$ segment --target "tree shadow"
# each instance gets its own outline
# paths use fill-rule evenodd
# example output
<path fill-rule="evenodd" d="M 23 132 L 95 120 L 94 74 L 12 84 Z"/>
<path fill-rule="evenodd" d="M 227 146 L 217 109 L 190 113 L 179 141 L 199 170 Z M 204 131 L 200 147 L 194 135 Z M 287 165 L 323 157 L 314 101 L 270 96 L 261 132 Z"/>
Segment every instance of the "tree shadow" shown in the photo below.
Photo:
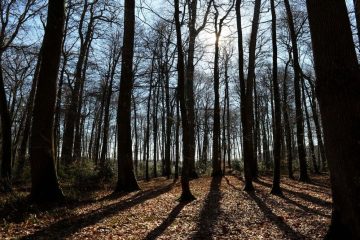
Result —
<path fill-rule="evenodd" d="M 228 185 L 235 190 L 240 191 L 242 191 L 242 189 L 238 187 L 237 188 L 234 184 L 233 185 L 227 177 L 225 177 L 225 179 Z M 238 179 L 241 181 L 243 180 Z"/>
<path fill-rule="evenodd" d="M 320 193 L 325 194 L 331 196 L 331 192 L 330 187 L 323 186 L 319 186 L 311 183 L 307 186 L 307 188 L 297 186 L 294 184 L 287 183 L 283 183 L 281 184 L 286 185 L 290 187 L 295 188 L 302 190 L 309 190 L 316 193 Z"/>
<path fill-rule="evenodd" d="M 81 229 L 94 224 L 105 218 L 110 217 L 120 212 L 133 207 L 141 203 L 150 199 L 155 198 L 169 191 L 173 188 L 174 184 L 173 183 L 154 190 L 141 191 L 129 199 L 112 204 L 101 209 L 97 209 L 92 211 L 88 213 L 82 214 L 78 216 L 74 216 L 66 218 L 54 223 L 49 226 L 35 232 L 35 233 L 23 237 L 20 239 L 37 239 L 41 238 L 48 239 L 54 237 L 57 239 L 63 239 L 70 236 L 75 233 Z"/>
<path fill-rule="evenodd" d="M 252 199 L 257 204 L 259 208 L 268 219 L 273 223 L 283 232 L 291 239 L 297 240 L 301 239 L 305 239 L 306 237 L 300 233 L 293 230 L 290 226 L 285 223 L 282 217 L 276 215 L 254 192 L 247 193 Z"/>
<path fill-rule="evenodd" d="M 199 220 L 196 227 L 197 231 L 192 237 L 192 239 L 211 239 L 213 234 L 213 229 L 216 222 L 220 213 L 220 201 L 222 197 L 220 189 L 222 178 L 220 177 L 214 177 L 211 183 L 210 190 L 205 200 L 204 206 L 202 208 L 199 216 Z"/>
<path fill-rule="evenodd" d="M 180 202 L 169 214 L 167 218 L 157 227 L 154 229 L 149 233 L 147 235 L 145 238 L 147 240 L 153 240 L 160 236 L 174 221 L 181 211 L 188 203 L 189 202 Z"/>
<path fill-rule="evenodd" d="M 286 188 L 282 188 L 283 193 L 287 193 L 299 198 L 302 198 L 303 200 L 311 202 L 320 206 L 328 208 L 331 207 L 332 203 L 319 198 L 302 192 L 297 192 Z M 260 179 L 257 183 L 266 187 L 271 188 L 272 186 L 272 185 L 268 183 L 261 180 Z"/>
<path fill-rule="evenodd" d="M 54 203 L 34 204 L 29 197 L 30 196 L 25 196 L 21 197 L 15 196 L 14 199 L 8 201 L 0 206 L 0 219 L 4 219 L 8 223 L 20 223 L 26 220 L 26 218 L 32 214 L 39 214 L 43 212 L 48 212 L 56 209 L 60 212 L 65 209 L 65 207 L 68 201 L 58 202 Z"/>
<path fill-rule="evenodd" d="M 280 197 L 290 204 L 296 206 L 305 212 L 320 216 L 328 218 L 331 218 L 331 215 L 327 215 L 315 209 L 310 208 L 299 203 L 283 195 L 283 196 Z"/>

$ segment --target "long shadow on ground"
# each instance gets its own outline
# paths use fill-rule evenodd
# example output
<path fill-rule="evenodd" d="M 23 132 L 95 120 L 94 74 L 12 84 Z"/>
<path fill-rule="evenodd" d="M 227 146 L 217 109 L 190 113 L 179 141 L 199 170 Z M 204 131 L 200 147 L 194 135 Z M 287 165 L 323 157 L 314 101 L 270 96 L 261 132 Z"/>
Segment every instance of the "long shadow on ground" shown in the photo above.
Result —
<path fill-rule="evenodd" d="M 174 221 L 181 211 L 185 206 L 188 203 L 186 202 L 180 202 L 170 213 L 168 217 L 157 227 L 150 232 L 145 238 L 147 240 L 151 240 L 155 239 L 163 233 Z"/>
<path fill-rule="evenodd" d="M 294 191 L 286 188 L 282 188 L 283 193 L 284 192 L 303 199 L 306 201 L 308 201 L 323 207 L 331 207 L 331 202 L 325 201 L 324 200 L 310 195 L 305 193 L 301 192 Z M 259 179 L 257 182 L 257 183 L 266 187 L 271 188 L 272 186 L 271 184 L 263 181 Z"/>
<path fill-rule="evenodd" d="M 217 177 L 212 179 L 210 190 L 205 200 L 204 206 L 201 210 L 198 223 L 196 227 L 197 231 L 192 237 L 192 239 L 211 239 L 213 234 L 213 229 L 218 217 L 220 213 L 220 201 L 222 197 L 220 189 L 222 179 L 221 177 Z"/>
<path fill-rule="evenodd" d="M 171 190 L 174 184 L 170 184 L 165 186 L 158 189 L 154 190 L 141 191 L 131 198 L 124 201 L 122 201 L 112 204 L 101 209 L 94 210 L 88 213 L 63 219 L 59 221 L 52 224 L 51 225 L 32 234 L 21 238 L 25 240 L 42 238 L 49 239 L 63 239 L 70 236 L 75 233 L 81 229 L 94 224 L 105 218 L 110 217 L 120 212 L 135 206 L 147 200 L 154 198 L 167 192 Z"/>
<path fill-rule="evenodd" d="M 288 225 L 286 224 L 282 218 L 278 216 L 274 213 L 273 212 L 254 192 L 248 194 L 254 201 L 258 206 L 259 208 L 268 219 L 273 223 L 283 232 L 291 239 L 297 240 L 304 239 L 305 239 L 305 236 L 300 233 L 299 233 L 294 230 Z"/>
<path fill-rule="evenodd" d="M 291 239 L 297 240 L 300 239 L 305 239 L 305 236 L 300 233 L 299 233 L 294 230 L 288 225 L 287 225 L 281 217 L 276 215 L 266 204 L 266 203 L 255 194 L 255 192 L 251 192 L 246 194 L 257 204 L 259 208 L 268 219 L 273 223 L 284 233 Z M 244 191 L 238 187 L 237 187 L 230 182 L 228 178 L 226 178 L 226 180 L 227 184 L 235 190 L 240 191 Z"/>

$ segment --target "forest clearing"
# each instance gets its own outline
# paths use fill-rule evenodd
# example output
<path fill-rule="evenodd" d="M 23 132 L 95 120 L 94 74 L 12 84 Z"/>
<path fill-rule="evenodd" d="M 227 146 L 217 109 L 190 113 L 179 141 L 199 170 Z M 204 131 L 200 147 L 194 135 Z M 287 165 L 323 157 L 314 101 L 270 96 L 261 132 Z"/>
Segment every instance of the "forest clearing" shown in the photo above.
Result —
<path fill-rule="evenodd" d="M 0 239 L 134 239 L 322 239 L 326 233 L 331 217 L 331 194 L 327 175 L 315 176 L 311 184 L 301 183 L 284 177 L 282 182 L 283 196 L 270 195 L 271 177 L 261 177 L 255 183 L 256 191 L 252 193 L 242 191 L 244 184 L 242 178 L 230 174 L 222 178 L 216 178 L 204 177 L 191 181 L 192 192 L 196 197 L 196 201 L 181 203 L 177 200 L 181 190 L 180 184 L 164 178 L 153 179 L 149 182 L 140 181 L 141 190 L 127 195 L 111 195 L 111 190 L 104 190 L 89 192 L 81 200 L 56 207 L 50 210 L 34 208 L 30 205 L 18 210 L 16 205 L 7 205 L 5 209 L 13 213 L 3 220 L 0 226 Z M 24 191 L 21 196 L 26 195 Z"/>

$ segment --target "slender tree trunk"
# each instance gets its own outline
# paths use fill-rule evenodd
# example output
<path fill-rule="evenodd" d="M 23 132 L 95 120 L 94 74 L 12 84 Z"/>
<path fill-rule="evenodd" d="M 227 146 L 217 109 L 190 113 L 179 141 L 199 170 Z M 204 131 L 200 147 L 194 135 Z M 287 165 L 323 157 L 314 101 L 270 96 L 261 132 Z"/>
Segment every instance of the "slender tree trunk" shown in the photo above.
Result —
<path fill-rule="evenodd" d="M 293 161 L 293 153 L 292 144 L 291 131 L 289 115 L 288 99 L 287 78 L 288 68 L 290 61 L 290 59 L 286 64 L 284 73 L 283 86 L 283 113 L 285 132 L 286 151 L 287 155 L 288 175 L 290 179 L 294 179 L 293 173 L 293 169 L 292 165 Z"/>
<path fill-rule="evenodd" d="M 273 184 L 272 188 L 271 193 L 276 195 L 282 194 L 280 186 L 280 182 L 281 146 L 281 137 L 282 139 L 281 132 L 281 108 L 280 93 L 278 81 L 277 49 L 277 45 L 276 22 L 277 24 L 276 16 L 276 12 L 274 0 L 270 0 L 271 7 L 272 21 L 272 36 L 273 58 L 273 72 L 272 81 L 274 98 L 275 118 L 273 132 L 273 137 L 274 147 L 273 151 L 274 161 L 274 169 Z"/>
<path fill-rule="evenodd" d="M 134 118 L 134 136 L 135 140 L 134 149 L 134 164 L 136 178 L 138 175 L 138 149 L 139 139 L 137 127 L 138 127 L 138 117 L 136 103 L 134 95 L 132 98 L 133 98 Z M 104 133 L 104 138 L 105 136 L 105 131 Z M 100 159 L 106 159 L 104 158 L 106 157 L 102 158 Z M 104 148 L 104 145 L 103 146 Z"/>
<path fill-rule="evenodd" d="M 72 163 L 74 159 L 73 160 L 74 141 L 75 129 L 77 117 L 79 106 L 81 100 L 80 96 L 81 88 L 84 76 L 82 75 L 84 66 L 84 62 L 86 61 L 87 52 L 89 48 L 93 32 L 93 26 L 94 22 L 93 15 L 93 10 L 94 2 L 91 6 L 90 9 L 87 0 L 85 0 L 83 9 L 80 20 L 79 29 L 78 28 L 80 39 L 80 51 L 76 66 L 75 73 L 74 72 L 75 79 L 75 83 L 70 98 L 70 105 L 66 111 L 65 118 L 65 125 L 63 135 L 63 142 L 62 146 L 61 159 L 64 164 L 68 165 Z M 90 10 L 91 13 L 90 20 L 88 24 L 87 33 L 86 31 L 85 39 L 82 32 L 82 30 L 86 12 Z"/>
<path fill-rule="evenodd" d="M 112 94 L 113 90 L 112 90 L 115 73 L 118 62 L 121 55 L 121 51 L 120 50 L 117 54 L 115 49 L 114 48 L 112 55 L 113 53 L 113 60 L 111 66 L 110 76 L 110 80 L 108 85 L 107 87 L 105 104 L 104 115 L 104 120 L 102 148 L 100 156 L 100 164 L 103 168 L 105 164 L 108 147 L 109 132 L 110 122 L 110 107 Z"/>
<path fill-rule="evenodd" d="M 31 126 L 32 115 L 36 90 L 39 74 L 41 63 L 42 50 L 40 49 L 36 67 L 32 84 L 28 100 L 26 107 L 26 116 L 22 139 L 20 145 L 18 157 L 18 164 L 16 172 L 16 175 L 19 176 L 22 174 L 24 167 L 26 159 L 26 153 L 28 145 Z"/>
<path fill-rule="evenodd" d="M 262 119 L 262 123 L 263 141 L 263 156 L 265 164 L 266 170 L 270 170 L 271 161 L 269 151 L 269 145 L 267 133 L 266 123 L 266 119 L 265 115 L 266 115 L 264 112 Z"/>
<path fill-rule="evenodd" d="M 158 149 L 158 140 L 157 142 L 158 136 L 158 113 L 159 93 L 160 90 L 156 82 L 154 90 L 153 107 L 153 174 L 154 178 L 157 178 L 157 167 Z"/>
<path fill-rule="evenodd" d="M 213 136 L 213 144 L 212 151 L 213 149 L 212 160 L 212 175 L 213 177 L 217 177 L 222 176 L 221 166 L 220 145 L 220 116 L 219 85 L 220 80 L 219 65 L 219 42 L 220 34 L 216 36 L 215 48 L 214 67 L 214 91 L 215 95 L 214 102 L 214 113 Z M 217 28 L 218 14 L 215 19 L 216 28 Z"/>
<path fill-rule="evenodd" d="M 165 176 L 169 179 L 171 175 L 171 161 L 170 156 L 171 152 L 171 131 L 173 124 L 173 113 L 171 109 L 169 84 L 170 79 L 168 78 L 170 77 L 167 69 L 166 68 L 165 85 L 165 91 L 166 111 L 166 136 L 165 157 Z"/>
<path fill-rule="evenodd" d="M 179 138 L 180 118 L 179 101 L 179 100 L 177 97 L 176 104 L 176 122 L 175 139 L 175 163 L 174 176 L 174 180 L 177 180 L 179 175 L 179 161 L 180 155 Z"/>
<path fill-rule="evenodd" d="M 183 48 L 182 39 L 180 17 L 179 4 L 179 0 L 174 0 L 175 16 L 174 15 L 175 21 L 177 41 L 178 63 L 178 98 L 180 102 L 180 107 L 182 120 L 183 138 L 183 163 L 181 180 L 182 192 L 180 197 L 180 201 L 185 202 L 190 201 L 195 199 L 190 190 L 189 180 L 190 174 L 190 164 L 192 155 L 191 136 L 191 130 L 189 124 L 189 120 L 187 110 L 187 104 L 185 92 L 186 87 L 185 84 L 185 69 Z"/>
<path fill-rule="evenodd" d="M 293 17 L 292 11 L 290 5 L 289 0 L 284 0 L 287 17 L 288 24 L 292 46 L 294 74 L 294 87 L 295 97 L 296 119 L 296 125 L 297 131 L 296 131 L 298 151 L 300 167 L 300 174 L 299 181 L 306 182 L 310 181 L 307 171 L 306 153 L 305 149 L 304 136 L 304 121 L 302 108 L 301 93 L 301 72 L 299 60 L 298 50 L 297 39 Z"/>
<path fill-rule="evenodd" d="M 92 32 L 86 53 L 84 64 L 82 72 L 82 78 L 78 102 L 78 106 L 77 112 L 75 118 L 75 123 L 74 130 L 75 128 L 74 145 L 74 149 L 73 154 L 72 161 L 76 161 L 81 160 L 81 142 L 82 144 L 81 127 L 82 111 L 82 107 L 84 103 L 83 99 L 85 84 L 87 68 L 88 68 L 88 63 L 89 57 L 90 47 L 92 40 L 93 32 Z"/>
<path fill-rule="evenodd" d="M 147 104 L 147 123 L 145 139 L 144 145 L 146 142 L 146 146 L 144 146 L 144 149 L 146 149 L 145 170 L 145 177 L 147 181 L 150 179 L 149 176 L 149 163 L 150 143 L 150 114 L 151 104 L 152 92 L 153 76 L 155 60 L 155 54 L 153 54 L 150 77 L 150 81 L 149 94 Z"/>
<path fill-rule="evenodd" d="M 327 169 L 327 165 L 326 161 L 325 149 L 322 134 L 322 129 L 320 124 L 318 108 L 317 107 L 317 103 L 315 91 L 313 86 L 311 86 L 312 91 L 311 92 L 311 97 L 309 92 L 307 92 L 307 94 L 310 100 L 312 97 L 311 105 L 312 111 L 315 127 L 318 144 L 319 151 L 321 159 L 322 167 L 322 171 L 326 171 Z"/>
<path fill-rule="evenodd" d="M 254 160 L 251 166 L 253 179 L 256 180 L 258 177 L 258 149 L 260 149 L 260 144 L 259 140 L 260 136 L 259 129 L 259 98 L 257 90 L 257 84 L 255 80 L 254 81 L 253 87 L 254 93 L 254 105 L 253 107 L 255 112 L 254 113 L 253 133 L 253 142 L 254 148 L 253 146 L 254 156 Z"/>
<path fill-rule="evenodd" d="M 313 168 L 315 174 L 319 174 L 320 173 L 319 168 L 316 161 L 315 149 L 313 141 L 313 136 L 311 126 L 309 113 L 308 111 L 306 98 L 305 91 L 305 85 L 303 77 L 302 79 L 302 87 L 303 101 L 305 113 L 307 129 L 308 131 L 308 138 L 310 151 Z"/>

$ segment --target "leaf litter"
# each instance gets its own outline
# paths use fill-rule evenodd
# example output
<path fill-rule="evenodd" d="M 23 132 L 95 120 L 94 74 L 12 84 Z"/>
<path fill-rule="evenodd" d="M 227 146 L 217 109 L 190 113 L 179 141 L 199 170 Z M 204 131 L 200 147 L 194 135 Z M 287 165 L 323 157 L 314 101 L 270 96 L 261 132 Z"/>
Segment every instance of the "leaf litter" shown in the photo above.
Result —
<path fill-rule="evenodd" d="M 164 178 L 158 178 L 148 182 L 140 181 L 141 190 L 127 195 L 113 195 L 110 188 L 96 191 L 87 199 L 83 199 L 50 209 L 44 210 L 25 202 L 17 210 L 18 204 L 10 207 L 3 202 L 9 201 L 9 196 L 0 198 L 3 208 L 0 212 L 0 239 L 322 239 L 325 235 L 331 219 L 331 194 L 328 175 L 312 176 L 312 183 L 302 183 L 282 176 L 282 186 L 283 196 L 270 195 L 272 181 L 270 176 L 259 177 L 258 181 L 254 182 L 255 192 L 249 193 L 243 191 L 244 183 L 241 177 L 228 175 L 220 179 L 213 179 L 209 177 L 204 177 L 191 181 L 191 190 L 197 200 L 187 203 L 181 203 L 177 201 L 181 193 L 181 187 L 179 182 L 175 183 Z M 23 197 L 26 193 L 13 193 L 12 197 L 17 194 Z"/>

